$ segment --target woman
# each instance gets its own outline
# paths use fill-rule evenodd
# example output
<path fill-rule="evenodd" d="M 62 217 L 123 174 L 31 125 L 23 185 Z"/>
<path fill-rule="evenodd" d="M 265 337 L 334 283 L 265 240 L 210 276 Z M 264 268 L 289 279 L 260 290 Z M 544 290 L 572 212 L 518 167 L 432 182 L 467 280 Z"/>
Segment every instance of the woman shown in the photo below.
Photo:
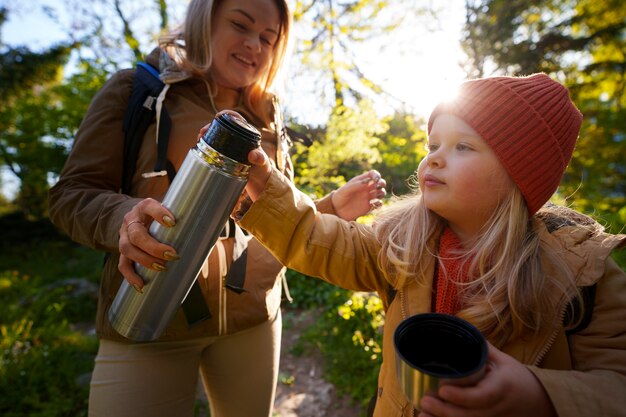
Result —
<path fill-rule="evenodd" d="M 94 98 L 76 137 L 76 141 L 59 181 L 50 191 L 50 214 L 52 221 L 79 243 L 109 252 L 103 271 L 96 322 L 100 345 L 92 378 L 89 402 L 89 416 L 193 416 L 199 369 L 210 403 L 211 415 L 223 417 L 265 417 L 271 415 L 278 370 L 281 322 L 280 309 L 282 265 L 260 244 L 237 228 L 219 241 L 199 273 L 198 282 L 212 318 L 191 326 L 181 309 L 158 341 L 142 344 L 134 343 L 121 337 L 108 323 L 107 312 L 122 280 L 126 279 L 140 292 L 144 282 L 132 269 L 132 261 L 157 270 L 167 269 L 167 262 L 179 262 L 176 249 L 157 242 L 148 235 L 147 228 L 153 220 L 172 227 L 177 220 L 159 204 L 169 185 L 169 178 L 151 172 L 156 157 L 155 126 L 151 126 L 144 136 L 128 196 L 119 192 L 122 182 L 123 140 L 122 123 L 135 71 L 125 70 L 114 75 Z M 293 173 L 288 154 L 288 142 L 280 125 L 281 115 L 274 96 L 269 91 L 282 62 L 290 30 L 290 14 L 283 0 L 224 0 L 220 1 L 192 0 L 183 28 L 161 39 L 160 46 L 147 57 L 147 62 L 158 68 L 167 87 L 163 100 L 172 122 L 167 153 L 168 162 L 177 170 L 190 148 L 195 145 L 198 130 L 221 110 L 236 110 L 261 131 L 263 148 L 277 168 L 291 179 Z M 317 203 L 317 209 L 351 219 L 368 212 L 384 194 L 384 182 L 377 173 L 371 172 L 355 178 L 343 187 Z M 228 290 L 223 283 L 233 259 L 247 247 L 244 292 L 238 293 Z"/>

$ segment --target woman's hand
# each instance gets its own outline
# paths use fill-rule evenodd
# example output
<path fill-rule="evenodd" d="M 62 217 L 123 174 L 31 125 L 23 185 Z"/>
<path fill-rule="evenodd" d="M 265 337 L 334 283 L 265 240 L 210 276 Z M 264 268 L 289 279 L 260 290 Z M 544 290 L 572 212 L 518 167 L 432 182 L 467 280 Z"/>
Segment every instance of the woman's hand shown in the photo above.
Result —
<path fill-rule="evenodd" d="M 118 265 L 118 269 L 124 277 L 137 291 L 141 292 L 144 285 L 143 279 L 134 271 L 133 262 L 137 262 L 147 268 L 158 271 L 166 271 L 166 262 L 179 259 L 175 249 L 168 245 L 159 242 L 148 233 L 148 228 L 153 219 L 166 227 L 172 227 L 176 224 L 173 214 L 157 201 L 150 198 L 141 201 L 125 214 L 119 233 L 119 245 L 120 257 Z"/>
<path fill-rule="evenodd" d="M 484 378 L 474 386 L 468 387 L 460 387 L 447 384 L 440 387 L 438 393 L 439 399 L 432 396 L 427 396 L 423 398 L 420 404 L 422 410 L 418 417 L 472 417 L 476 416 L 487 417 L 505 416 L 510 417 L 556 417 L 556 413 L 548 396 L 539 381 L 530 370 L 515 359 L 490 345 L 487 369 Z"/>
<path fill-rule="evenodd" d="M 386 193 L 385 187 L 386 182 L 377 171 L 371 170 L 363 174 L 354 177 L 341 187 L 332 193 L 331 200 L 336 215 L 346 220 L 353 220 L 368 213 L 374 209 L 381 207 L 382 203 L 381 199 L 385 197 Z"/>

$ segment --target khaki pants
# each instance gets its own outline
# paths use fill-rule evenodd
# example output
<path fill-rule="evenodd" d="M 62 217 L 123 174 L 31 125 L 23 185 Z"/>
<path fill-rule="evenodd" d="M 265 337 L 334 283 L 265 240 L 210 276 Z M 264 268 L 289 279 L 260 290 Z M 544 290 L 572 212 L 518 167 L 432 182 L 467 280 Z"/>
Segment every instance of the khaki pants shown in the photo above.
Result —
<path fill-rule="evenodd" d="M 90 388 L 89 405 L 89 417 L 193 417 L 197 386 L 197 377 L 200 372 L 210 404 L 212 417 L 269 417 L 272 412 L 278 373 L 282 319 L 279 311 L 276 318 L 253 328 L 230 335 L 172 342 L 157 342 L 138 344 L 124 344 L 101 339 Z"/>

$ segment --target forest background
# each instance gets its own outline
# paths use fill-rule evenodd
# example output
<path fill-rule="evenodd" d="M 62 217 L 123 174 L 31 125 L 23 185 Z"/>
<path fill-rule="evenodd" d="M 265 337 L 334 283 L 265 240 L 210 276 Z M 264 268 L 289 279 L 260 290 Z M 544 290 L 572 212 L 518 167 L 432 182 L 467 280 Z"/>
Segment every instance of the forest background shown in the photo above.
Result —
<path fill-rule="evenodd" d="M 154 45 L 156 37 L 182 15 L 186 0 L 70 0 L 42 9 L 52 20 L 70 16 L 65 39 L 43 48 L 0 42 L 0 167 L 2 171 L 0 203 L 0 395 L 0 416 L 85 416 L 88 380 L 98 342 L 92 331 L 102 254 L 76 245 L 53 228 L 47 218 L 47 191 L 59 174 L 81 120 L 93 95 L 113 72 L 141 61 Z M 579 142 L 555 200 L 592 216 L 613 232 L 623 232 L 626 219 L 626 2 L 619 0 L 453 0 L 445 6 L 462 8 L 465 20 L 460 37 L 459 69 L 469 78 L 498 74 L 518 75 L 544 71 L 567 86 L 585 117 Z M 428 30 L 436 30 L 443 11 L 434 1 L 325 0 L 290 1 L 299 35 L 293 49 L 288 80 L 306 80 L 311 90 L 319 92 L 314 103 L 317 119 L 313 122 L 286 109 L 288 125 L 315 140 L 310 148 L 296 144 L 293 155 L 298 187 L 314 196 L 324 194 L 371 167 L 379 170 L 388 183 L 390 194 L 401 195 L 409 191 L 409 179 L 424 154 L 425 116 L 394 96 L 364 71 L 354 50 L 372 45 L 383 45 L 395 33 L 410 34 L 410 25 L 421 24 Z M 375 294 L 351 293 L 289 271 L 289 281 L 294 302 L 284 309 L 318 309 L 320 318 L 303 336 L 298 352 L 317 349 L 325 356 L 327 378 L 363 407 L 374 390 L 380 355 L 380 329 L 385 317 Z M 23 12 L 23 3 L 0 0 L 0 29 L 13 14 Z M 623 250 L 615 258 L 625 268 L 626 256 Z"/>

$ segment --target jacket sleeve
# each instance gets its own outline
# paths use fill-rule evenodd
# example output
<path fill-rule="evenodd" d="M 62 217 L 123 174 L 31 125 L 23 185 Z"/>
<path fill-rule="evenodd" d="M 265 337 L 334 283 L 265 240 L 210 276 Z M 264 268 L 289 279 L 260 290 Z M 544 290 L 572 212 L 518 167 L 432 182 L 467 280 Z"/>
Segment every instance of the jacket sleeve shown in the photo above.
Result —
<path fill-rule="evenodd" d="M 115 253 L 118 249 L 118 231 L 124 215 L 140 200 L 120 194 L 123 162 L 124 137 L 122 127 L 124 114 L 132 86 L 132 69 L 115 74 L 94 97 L 76 135 L 75 142 L 58 181 L 49 191 L 49 210 L 51 221 L 75 241 L 86 246 Z"/>
<path fill-rule="evenodd" d="M 380 247 L 370 227 L 356 222 L 347 222 L 334 215 L 319 213 L 312 200 L 293 186 L 286 177 L 274 170 L 269 180 L 265 190 L 256 202 L 248 209 L 240 220 L 240 225 L 254 235 L 284 265 L 307 275 L 321 278 L 331 283 L 347 289 L 362 291 L 378 291 L 385 288 L 384 276 L 377 266 L 377 258 Z"/>
<path fill-rule="evenodd" d="M 559 417 L 583 417 L 594 416 L 613 417 L 624 416 L 626 408 L 626 275 L 610 257 L 606 262 L 605 275 L 598 281 L 591 322 L 585 329 L 569 337 L 569 344 L 573 367 L 573 371 L 559 371 L 530 367 L 539 379 L 551 398 Z"/>

